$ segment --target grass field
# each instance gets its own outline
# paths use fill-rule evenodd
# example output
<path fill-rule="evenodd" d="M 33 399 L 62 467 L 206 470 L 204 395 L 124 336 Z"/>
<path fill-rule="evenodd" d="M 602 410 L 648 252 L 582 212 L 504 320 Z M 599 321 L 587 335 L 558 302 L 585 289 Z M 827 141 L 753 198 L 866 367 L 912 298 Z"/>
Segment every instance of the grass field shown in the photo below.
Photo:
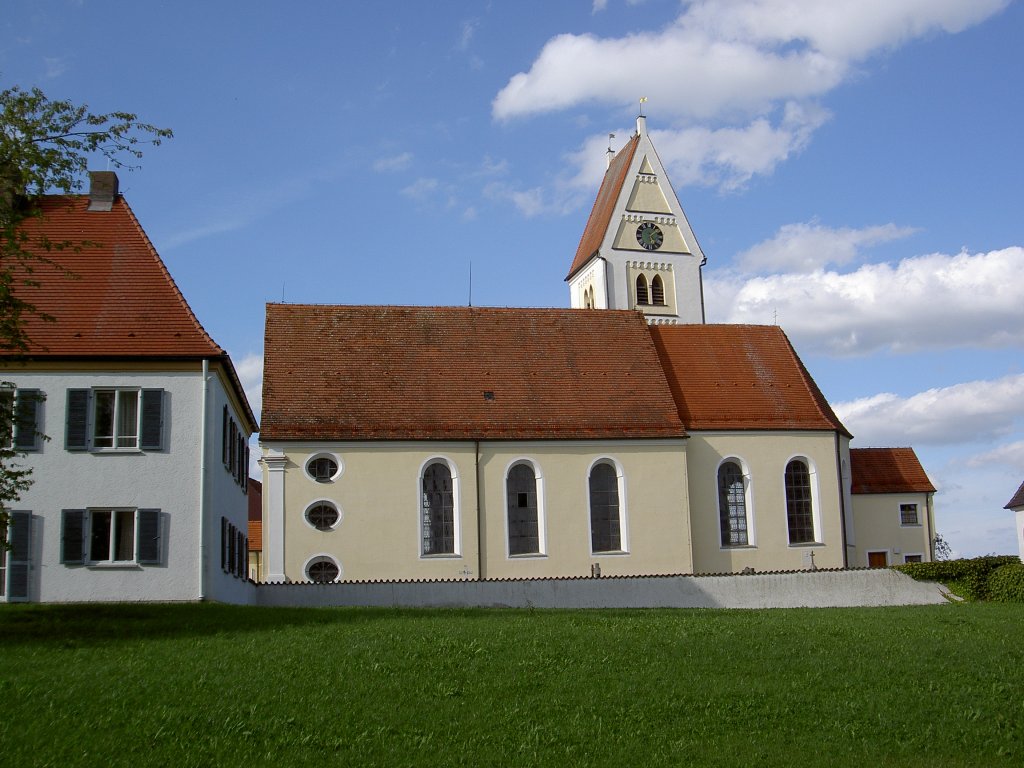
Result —
<path fill-rule="evenodd" d="M 598 611 L 315 609 L 266 609 L 208 605 L 0 606 L 0 763 L 6 766 L 465 765 L 651 766 L 710 765 L 1020 765 L 1024 760 L 1024 605 L 967 604 L 908 608 L 747 611 L 664 610 Z"/>

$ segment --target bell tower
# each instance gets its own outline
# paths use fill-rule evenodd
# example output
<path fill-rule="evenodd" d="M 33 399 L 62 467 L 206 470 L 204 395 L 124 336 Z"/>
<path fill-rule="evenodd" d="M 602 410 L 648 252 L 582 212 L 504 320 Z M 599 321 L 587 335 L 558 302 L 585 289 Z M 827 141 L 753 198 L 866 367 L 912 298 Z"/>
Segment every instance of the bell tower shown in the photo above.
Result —
<path fill-rule="evenodd" d="M 637 130 L 628 143 L 609 160 L 609 164 L 568 275 L 571 308 L 639 309 L 652 324 L 705 323 L 701 268 L 706 261 L 646 130 L 646 116 L 637 117 Z"/>

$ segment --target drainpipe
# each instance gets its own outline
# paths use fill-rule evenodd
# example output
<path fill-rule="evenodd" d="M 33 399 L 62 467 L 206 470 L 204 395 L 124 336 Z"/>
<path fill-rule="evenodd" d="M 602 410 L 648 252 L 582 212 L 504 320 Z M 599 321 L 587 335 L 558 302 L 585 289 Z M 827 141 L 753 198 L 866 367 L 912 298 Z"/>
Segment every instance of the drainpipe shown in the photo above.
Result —
<path fill-rule="evenodd" d="M 200 449 L 199 504 L 199 519 L 198 524 L 199 540 L 198 544 L 199 558 L 199 593 L 198 598 L 201 603 L 206 597 L 206 535 L 205 527 L 207 522 L 206 495 L 206 474 L 208 431 L 208 389 L 209 363 L 208 359 L 203 359 L 202 364 L 201 434 Z"/>
<path fill-rule="evenodd" d="M 934 547 L 933 518 L 933 493 L 926 493 L 926 531 L 928 539 L 929 561 L 934 562 L 935 558 Z"/>
<path fill-rule="evenodd" d="M 842 471 L 842 461 L 840 449 L 840 441 L 839 432 L 834 433 L 836 456 L 836 464 L 838 479 L 839 499 L 840 511 L 842 558 L 842 566 L 845 570 L 848 566 L 847 535 L 846 528 L 845 492 L 844 481 Z"/>
<path fill-rule="evenodd" d="M 474 441 L 475 451 L 475 481 L 476 503 L 476 515 L 478 554 L 478 581 L 483 579 L 484 558 L 483 549 L 484 543 L 482 519 L 481 491 L 480 490 L 480 441 L 478 439 Z"/>

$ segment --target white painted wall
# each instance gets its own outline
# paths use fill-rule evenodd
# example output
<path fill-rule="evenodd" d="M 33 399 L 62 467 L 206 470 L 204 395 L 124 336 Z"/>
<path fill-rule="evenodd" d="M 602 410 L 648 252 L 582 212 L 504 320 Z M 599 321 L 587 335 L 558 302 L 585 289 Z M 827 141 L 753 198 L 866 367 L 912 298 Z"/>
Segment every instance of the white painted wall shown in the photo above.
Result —
<path fill-rule="evenodd" d="M 15 367 L 0 371 L 0 378 L 21 387 L 41 390 L 47 398 L 41 407 L 43 430 L 50 438 L 38 453 L 29 453 L 22 463 L 33 470 L 33 485 L 14 506 L 33 513 L 33 552 L 30 593 L 32 602 L 198 600 L 202 595 L 200 584 L 200 447 L 204 430 L 202 420 L 203 381 L 200 361 L 185 363 L 107 365 L 83 364 L 78 366 L 49 364 L 29 369 Z M 164 451 L 70 452 L 65 449 L 67 389 L 100 387 L 164 388 Z M 62 509 L 112 508 L 160 508 L 162 558 L 160 565 L 100 566 L 61 564 Z M 246 530 L 246 498 L 220 463 L 220 413 L 215 407 L 228 399 L 220 377 L 213 375 L 208 387 L 211 406 L 205 433 L 211 464 L 208 468 L 207 496 L 210 510 L 204 532 L 207 546 L 208 599 L 245 600 L 245 587 L 219 572 L 219 517 L 224 512 Z"/>

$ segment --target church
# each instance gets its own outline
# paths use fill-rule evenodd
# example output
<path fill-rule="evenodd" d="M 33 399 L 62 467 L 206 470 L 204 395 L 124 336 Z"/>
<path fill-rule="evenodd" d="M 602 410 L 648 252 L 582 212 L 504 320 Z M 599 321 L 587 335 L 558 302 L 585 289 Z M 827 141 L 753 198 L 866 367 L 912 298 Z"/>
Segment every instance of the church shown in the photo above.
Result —
<path fill-rule="evenodd" d="M 551 578 L 780 571 L 878 566 L 932 559 L 935 490 L 911 449 L 851 448 L 852 435 L 836 416 L 783 331 L 776 326 L 706 325 L 701 270 L 706 261 L 640 116 L 635 136 L 612 156 L 567 275 L 570 309 L 534 309 L 271 304 L 267 305 L 261 442 L 263 475 L 262 580 L 311 582 Z"/>

